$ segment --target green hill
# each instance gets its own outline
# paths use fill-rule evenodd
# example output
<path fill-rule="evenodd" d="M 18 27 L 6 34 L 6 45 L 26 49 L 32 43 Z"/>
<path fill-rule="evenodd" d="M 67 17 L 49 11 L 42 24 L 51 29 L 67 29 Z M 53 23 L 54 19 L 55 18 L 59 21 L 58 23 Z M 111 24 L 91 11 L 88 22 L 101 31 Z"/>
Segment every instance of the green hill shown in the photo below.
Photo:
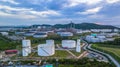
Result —
<path fill-rule="evenodd" d="M 57 28 L 70 28 L 83 29 L 113 29 L 117 28 L 117 29 L 119 28 L 109 25 L 100 25 L 92 23 L 84 23 L 78 24 L 70 23 L 68 24 L 57 24 L 52 27 Z"/>

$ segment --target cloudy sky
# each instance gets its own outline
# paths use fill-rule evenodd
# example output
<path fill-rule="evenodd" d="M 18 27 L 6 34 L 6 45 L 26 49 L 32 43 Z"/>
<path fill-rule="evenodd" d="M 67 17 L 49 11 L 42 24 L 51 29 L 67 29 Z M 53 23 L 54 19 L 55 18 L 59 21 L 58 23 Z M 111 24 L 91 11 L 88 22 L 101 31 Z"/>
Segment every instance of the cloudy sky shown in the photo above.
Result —
<path fill-rule="evenodd" d="M 24 25 L 41 24 L 65 24 L 71 22 L 69 21 L 73 21 L 75 23 L 87 22 L 94 23 L 104 24 L 115 25 L 120 25 L 120 0 L 0 0 L 0 25 Z"/>

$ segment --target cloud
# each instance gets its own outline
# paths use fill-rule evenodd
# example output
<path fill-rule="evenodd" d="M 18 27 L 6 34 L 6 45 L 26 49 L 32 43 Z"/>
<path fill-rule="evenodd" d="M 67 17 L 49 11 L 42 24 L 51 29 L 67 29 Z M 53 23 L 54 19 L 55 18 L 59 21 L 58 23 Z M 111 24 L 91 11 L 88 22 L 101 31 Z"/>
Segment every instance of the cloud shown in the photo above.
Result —
<path fill-rule="evenodd" d="M 36 11 L 29 11 L 29 13 L 40 16 L 44 17 L 48 17 L 48 15 L 58 16 L 62 15 L 61 14 L 53 10 L 48 10 L 44 11 L 38 11 L 40 12 Z"/>
<path fill-rule="evenodd" d="M 77 14 L 84 14 L 82 15 L 94 14 L 98 13 L 101 9 L 103 7 L 97 7 L 95 8 L 89 9 L 84 12 L 77 12 Z"/>
<path fill-rule="evenodd" d="M 99 3 L 104 0 L 66 0 L 69 2 L 66 4 L 64 4 L 64 7 L 72 7 L 82 4 L 90 5 L 94 5 Z"/>
<path fill-rule="evenodd" d="M 44 3 L 51 2 L 53 0 L 27 0 L 27 2 L 28 2 L 35 5 L 40 5 Z"/>
<path fill-rule="evenodd" d="M 106 0 L 106 2 L 111 4 L 115 3 L 120 2 L 120 0 Z"/>
<path fill-rule="evenodd" d="M 96 22 L 103 21 L 108 22 L 109 19 L 105 19 L 106 17 L 111 18 L 115 16 L 119 16 L 120 14 L 120 0 L 0 0 L 0 17 L 2 20 L 0 18 L 0 23 L 1 22 L 9 22 L 18 24 L 17 23 L 16 21 L 20 22 L 24 22 L 25 23 L 27 21 L 34 24 L 34 22 L 48 23 L 49 22 L 58 23 L 56 22 L 62 23 L 69 22 L 71 20 L 75 21 L 73 22 L 78 22 L 78 23 L 83 21 L 84 22 Z M 116 19 L 110 22 L 113 22 L 118 19 L 120 18 L 114 18 Z M 11 19 L 8 21 L 6 19 Z M 65 19 L 68 18 L 70 19 Z M 5 20 L 3 21 L 4 18 Z"/>
<path fill-rule="evenodd" d="M 12 14 L 0 11 L 0 16 L 7 17 L 14 18 L 27 19 L 31 19 L 36 18 L 36 16 L 24 14 L 20 14 L 16 15 L 17 14 Z"/>
<path fill-rule="evenodd" d="M 18 8 L 13 7 L 15 8 L 8 6 L 4 5 L 0 5 L 0 9 L 3 9 L 11 11 L 28 11 L 33 9 L 31 8 L 32 9 L 22 8 L 16 7 Z"/>
<path fill-rule="evenodd" d="M 0 11 L 0 16 L 11 16 L 11 14 Z"/>
<path fill-rule="evenodd" d="M 88 18 L 93 19 L 98 19 L 96 18 L 102 19 L 106 17 L 105 15 L 99 14 L 92 14 L 94 15 L 89 15 Z"/>
<path fill-rule="evenodd" d="M 120 0 L 67 0 L 67 3 L 63 4 L 64 9 L 66 7 L 75 7 L 81 5 L 88 6 L 86 7 L 96 6 L 100 6 L 98 5 L 105 6 L 107 4 L 111 4 L 120 2 Z"/>
<path fill-rule="evenodd" d="M 29 19 L 34 18 L 35 18 L 35 16 L 27 14 L 28 13 L 25 14 L 24 12 L 27 12 L 33 9 L 22 8 L 18 7 L 20 8 L 16 7 L 12 7 L 4 5 L 0 5 L 0 11 L 1 9 L 0 14 L 0 16 L 10 17 L 17 18 L 22 18 L 26 19 L 31 18 Z M 3 10 L 5 11 L 2 11 Z M 14 12 L 16 13 L 13 13 Z"/>
<path fill-rule="evenodd" d="M 40 11 L 36 11 L 31 8 L 23 8 L 17 7 L 13 7 L 2 5 L 0 5 L 0 10 L 5 10 L 3 11 L 1 11 L 0 17 L 1 16 L 8 16 L 17 17 L 15 15 L 21 16 L 19 17 L 22 18 L 26 18 L 24 19 L 28 18 L 26 19 L 31 18 L 29 19 L 34 18 L 40 18 L 38 17 L 45 18 L 51 16 L 58 16 L 62 15 L 58 12 L 53 10 L 46 10 Z"/>
<path fill-rule="evenodd" d="M 16 2 L 13 0 L 0 0 L 0 1 L 5 2 L 6 2 L 17 5 L 17 4 L 21 4 L 17 2 Z"/>

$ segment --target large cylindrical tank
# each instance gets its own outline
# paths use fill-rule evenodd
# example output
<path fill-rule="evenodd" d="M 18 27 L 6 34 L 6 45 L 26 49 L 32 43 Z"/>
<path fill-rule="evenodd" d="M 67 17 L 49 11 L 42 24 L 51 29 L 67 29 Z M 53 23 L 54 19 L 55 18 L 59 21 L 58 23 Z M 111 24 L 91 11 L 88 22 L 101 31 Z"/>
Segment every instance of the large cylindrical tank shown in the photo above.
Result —
<path fill-rule="evenodd" d="M 41 44 L 39 45 L 38 46 L 38 55 L 41 56 L 51 56 L 55 54 L 55 46 L 53 45 Z"/>
<path fill-rule="evenodd" d="M 75 48 L 76 46 L 76 41 L 72 40 L 62 40 L 62 47 L 65 48 Z"/>
<path fill-rule="evenodd" d="M 46 44 L 49 45 L 54 45 L 54 40 L 46 40 Z"/>
<path fill-rule="evenodd" d="M 23 49 L 22 53 L 23 55 L 29 53 L 27 54 L 31 53 L 31 41 L 29 40 L 22 40 L 22 49 Z"/>
<path fill-rule="evenodd" d="M 77 39 L 76 51 L 77 52 L 81 52 L 81 50 L 80 39 Z"/>
<path fill-rule="evenodd" d="M 85 39 L 89 42 L 91 42 L 91 38 L 96 38 L 93 36 L 88 35 L 88 37 L 87 35 Z"/>
<path fill-rule="evenodd" d="M 30 40 L 22 40 L 22 47 L 27 47 L 31 46 L 31 44 Z"/>
<path fill-rule="evenodd" d="M 91 42 L 95 43 L 96 42 L 100 42 L 100 39 L 98 38 L 91 38 Z"/>
<path fill-rule="evenodd" d="M 98 38 L 103 39 L 107 38 L 104 36 L 95 36 Z"/>
<path fill-rule="evenodd" d="M 22 56 L 28 56 L 29 52 L 28 54 L 29 49 L 27 48 L 22 48 Z"/>

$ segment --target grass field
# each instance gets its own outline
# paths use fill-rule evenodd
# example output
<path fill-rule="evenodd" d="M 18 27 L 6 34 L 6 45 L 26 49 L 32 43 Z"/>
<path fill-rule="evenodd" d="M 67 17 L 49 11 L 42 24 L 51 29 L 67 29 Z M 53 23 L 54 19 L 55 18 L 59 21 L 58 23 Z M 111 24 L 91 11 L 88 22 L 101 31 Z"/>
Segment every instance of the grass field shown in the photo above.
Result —
<path fill-rule="evenodd" d="M 81 56 L 79 55 L 84 52 L 82 49 L 80 53 L 75 51 L 76 50 L 71 50 L 71 52 L 77 56 Z"/>
<path fill-rule="evenodd" d="M 20 44 L 12 41 L 9 41 L 9 40 L 2 38 L 0 38 L 0 49 L 1 51 L 13 49 L 16 49 L 16 45 L 17 46 Z"/>
<path fill-rule="evenodd" d="M 112 56 L 120 63 L 120 46 L 116 45 L 106 45 L 98 44 L 94 44 L 93 43 L 92 48 L 97 49 L 101 51 L 103 51 L 111 55 Z"/>

